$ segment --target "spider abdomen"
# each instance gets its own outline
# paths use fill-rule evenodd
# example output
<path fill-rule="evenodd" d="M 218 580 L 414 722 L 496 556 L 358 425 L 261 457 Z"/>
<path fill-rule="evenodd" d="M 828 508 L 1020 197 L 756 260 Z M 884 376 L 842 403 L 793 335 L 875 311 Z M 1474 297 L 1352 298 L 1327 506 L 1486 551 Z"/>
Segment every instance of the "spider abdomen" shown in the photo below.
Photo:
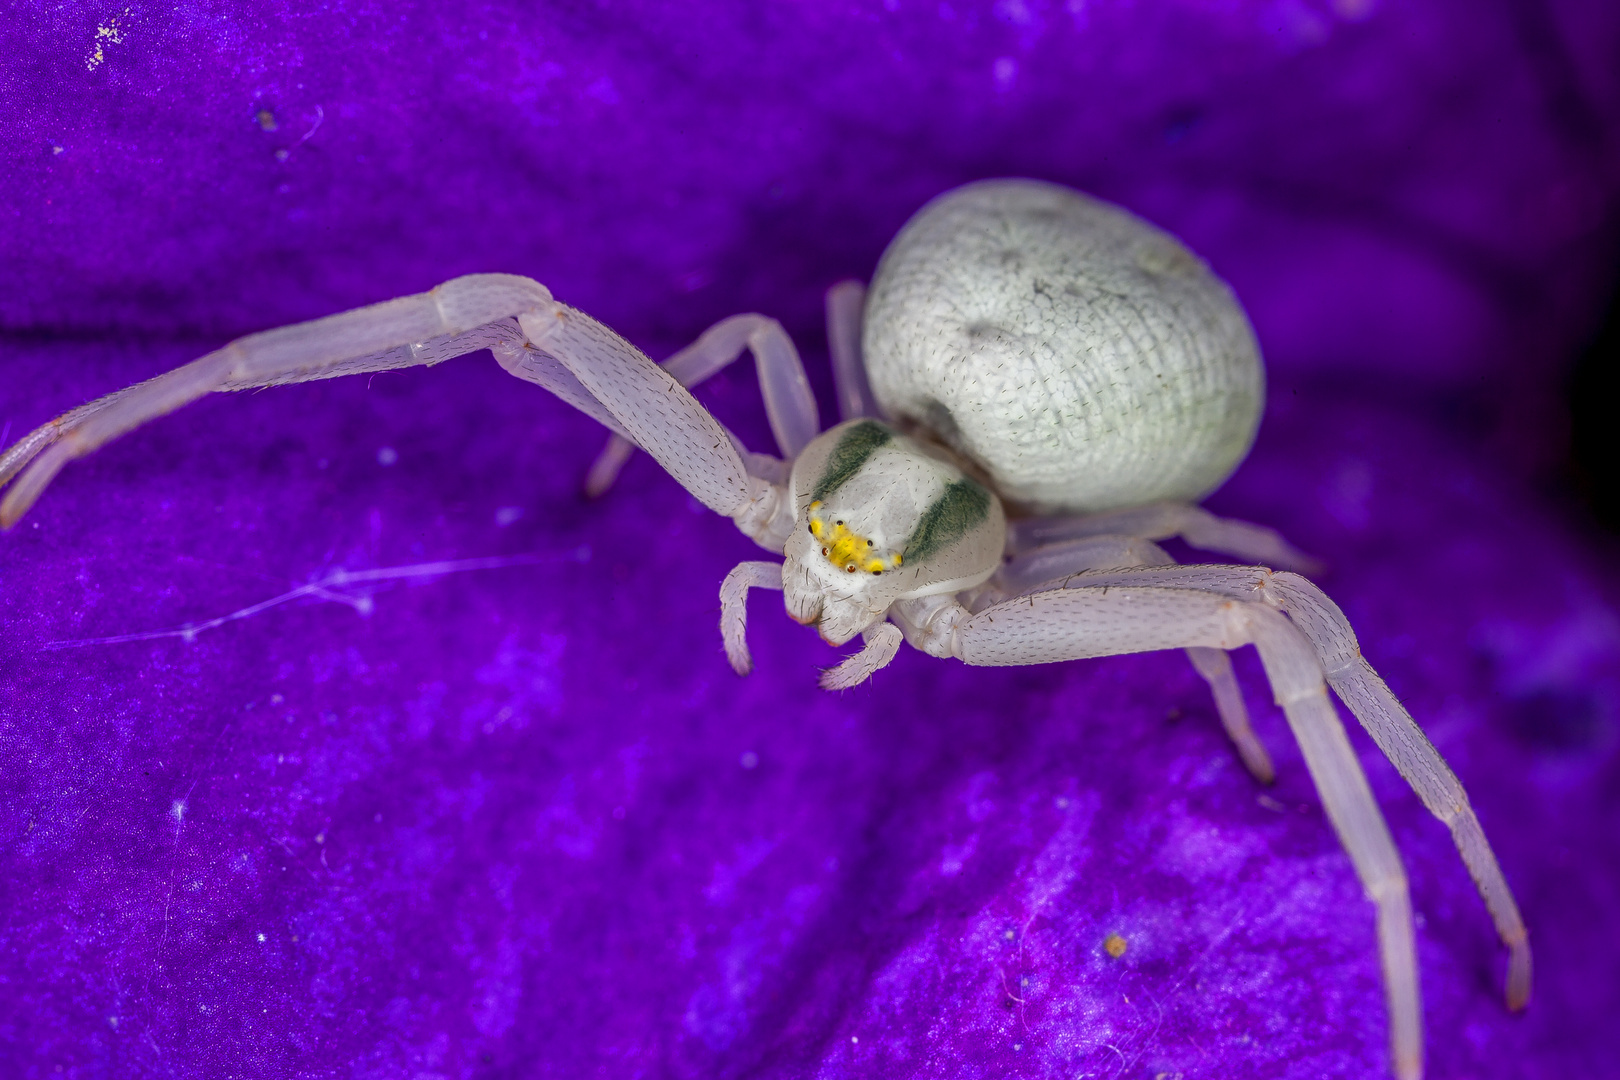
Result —
<path fill-rule="evenodd" d="M 1164 500 L 1195 501 L 1224 482 L 1252 445 L 1263 401 L 1263 373 L 1253 331 L 1230 289 L 1174 237 L 1115 206 L 1057 185 L 1029 180 L 995 180 L 966 185 L 930 202 L 898 233 L 879 263 L 867 300 L 863 334 L 866 369 L 877 402 L 895 419 L 924 427 L 983 468 L 1006 500 L 1026 511 L 1094 512 Z"/>

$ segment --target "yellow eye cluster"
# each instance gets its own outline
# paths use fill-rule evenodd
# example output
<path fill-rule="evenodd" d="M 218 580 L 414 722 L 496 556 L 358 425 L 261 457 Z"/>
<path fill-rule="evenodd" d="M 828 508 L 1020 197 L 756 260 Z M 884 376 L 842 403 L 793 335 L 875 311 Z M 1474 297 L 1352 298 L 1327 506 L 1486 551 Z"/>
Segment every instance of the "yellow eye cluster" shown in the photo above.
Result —
<path fill-rule="evenodd" d="M 853 574 L 862 568 L 875 575 L 901 564 L 901 556 L 895 553 L 887 564 L 873 552 L 874 542 L 850 531 L 843 520 L 835 520 L 830 527 L 821 515 L 815 512 L 824 505 L 819 501 L 810 503 L 811 515 L 809 529 L 812 535 L 824 545 L 820 551 L 834 564 Z"/>

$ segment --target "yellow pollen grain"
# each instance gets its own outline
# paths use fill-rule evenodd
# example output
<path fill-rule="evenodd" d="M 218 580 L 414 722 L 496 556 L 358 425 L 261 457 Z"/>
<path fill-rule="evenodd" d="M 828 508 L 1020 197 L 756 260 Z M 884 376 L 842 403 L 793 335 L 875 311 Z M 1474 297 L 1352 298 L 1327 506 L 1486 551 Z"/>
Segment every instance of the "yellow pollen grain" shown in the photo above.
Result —
<path fill-rule="evenodd" d="M 1124 955 L 1127 949 L 1127 940 L 1118 934 L 1110 934 L 1103 943 L 1103 947 L 1110 957 L 1117 959 Z"/>

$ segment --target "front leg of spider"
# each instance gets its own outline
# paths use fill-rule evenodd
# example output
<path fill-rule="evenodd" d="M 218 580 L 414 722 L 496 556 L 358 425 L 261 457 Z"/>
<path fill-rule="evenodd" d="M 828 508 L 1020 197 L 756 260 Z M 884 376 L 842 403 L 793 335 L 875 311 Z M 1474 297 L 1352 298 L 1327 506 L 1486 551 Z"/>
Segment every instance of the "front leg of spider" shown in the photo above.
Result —
<path fill-rule="evenodd" d="M 1509 954 L 1504 986 L 1509 1009 L 1523 1009 L 1530 998 L 1533 964 L 1527 929 L 1511 890 L 1460 781 L 1414 719 L 1361 654 L 1356 638 L 1340 608 L 1314 584 L 1296 574 L 1251 567 L 1162 565 L 1154 567 L 1085 573 L 1064 584 L 1091 590 L 1126 586 L 1200 590 L 1245 603 L 1257 600 L 1284 614 L 1312 646 L 1326 681 L 1434 816 L 1446 825 Z"/>
<path fill-rule="evenodd" d="M 741 314 L 726 318 L 708 329 L 692 343 L 664 361 L 660 366 L 686 388 L 691 389 L 739 359 L 745 351 L 753 356 L 767 418 L 782 457 L 790 462 L 820 430 L 817 405 L 795 345 L 779 322 L 760 314 Z M 621 435 L 613 434 L 586 476 L 585 493 L 594 498 L 605 494 L 634 450 L 634 445 Z"/>
<path fill-rule="evenodd" d="M 779 551 L 789 522 L 783 488 L 764 478 L 750 474 L 737 438 L 701 406 L 681 382 L 616 333 L 584 313 L 560 304 L 548 312 L 521 315 L 518 320 L 526 339 L 523 356 L 497 356 L 514 374 L 543 373 L 548 359 L 559 363 L 613 418 L 629 439 L 649 453 L 667 472 L 705 506 L 732 519 L 743 532 L 771 551 Z"/>
<path fill-rule="evenodd" d="M 1095 570 L 1175 565 L 1175 560 L 1158 545 L 1139 536 L 1103 534 L 1062 541 L 1012 557 L 979 591 L 961 599 L 970 610 L 981 610 L 1016 595 L 1058 587 L 1082 573 Z M 1219 649 L 1191 648 L 1185 650 L 1195 669 L 1209 685 L 1221 722 L 1249 772 L 1261 783 L 1270 784 L 1276 776 L 1269 755 L 1253 729 L 1227 653 Z M 1018 522 L 1009 527 L 1009 548 L 1016 550 Z"/>
<path fill-rule="evenodd" d="M 983 666 L 1013 666 L 1177 648 L 1234 649 L 1250 643 L 1256 646 L 1277 702 L 1283 709 L 1329 818 L 1376 910 L 1377 932 L 1390 1018 L 1390 1035 L 1395 1074 L 1403 1080 L 1415 1080 L 1422 1075 L 1422 1022 L 1411 908 L 1403 865 L 1354 752 L 1328 697 L 1322 665 L 1308 638 L 1284 616 L 1261 602 L 1240 602 L 1218 594 L 1193 589 L 1120 585 L 1061 589 L 1024 596 L 973 615 L 953 604 L 939 605 L 920 642 L 927 650 Z"/>
<path fill-rule="evenodd" d="M 469 351 L 500 346 L 521 336 L 513 316 L 556 306 L 545 286 L 527 278 L 502 273 L 459 277 L 430 291 L 307 322 L 241 337 L 189 364 L 75 408 L 23 437 L 0 457 L 0 486 L 21 474 L 0 505 L 0 526 L 12 527 L 31 506 L 67 462 L 85 456 L 111 440 L 208 393 L 305 382 L 344 375 L 432 365 Z"/>
<path fill-rule="evenodd" d="M 0 504 L 0 526 L 11 527 L 29 509 L 65 465 L 148 421 L 163 416 L 208 393 L 305 382 L 343 375 L 431 365 L 488 347 L 510 373 L 538 384 L 647 449 L 684 487 L 707 506 L 734 519 L 743 531 L 773 551 L 780 551 L 789 523 L 782 486 L 750 473 L 736 439 L 674 379 L 628 342 L 585 314 L 553 300 L 540 283 L 515 275 L 485 274 L 456 278 L 430 291 L 238 339 L 190 364 L 83 405 L 39 427 L 0 456 L 0 485 L 17 479 Z"/>

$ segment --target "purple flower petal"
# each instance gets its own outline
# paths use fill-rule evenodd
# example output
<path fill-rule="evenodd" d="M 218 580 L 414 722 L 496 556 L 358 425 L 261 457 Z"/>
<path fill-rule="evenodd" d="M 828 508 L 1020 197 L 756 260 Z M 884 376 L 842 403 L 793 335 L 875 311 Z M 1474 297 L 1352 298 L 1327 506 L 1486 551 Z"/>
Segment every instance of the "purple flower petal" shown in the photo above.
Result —
<path fill-rule="evenodd" d="M 1202 683 L 1176 654 L 984 671 L 906 651 L 867 687 L 836 696 L 814 688 L 836 653 L 755 597 L 748 679 L 730 673 L 716 627 L 720 578 L 758 550 L 640 456 L 600 502 L 577 493 L 602 431 L 480 356 L 438 368 L 204 400 L 71 466 L 1 547 L 0 1074 L 38 1077 L 1039 1076 L 1251 1078 L 1387 1075 L 1386 1026 L 1371 915 L 1249 653 L 1237 665 L 1280 780 L 1259 790 L 1224 741 Z M 1538 987 L 1523 1017 L 1502 1007 L 1503 951 L 1445 832 L 1364 737 L 1352 734 L 1407 861 L 1417 916 L 1431 1078 L 1604 1076 L 1617 1070 L 1620 640 L 1612 550 L 1526 479 L 1558 452 L 1560 378 L 1601 302 L 1616 217 L 1617 14 L 1611 5 L 1328 2 L 687 5 L 293 5 L 25 7 L 0 28 L 1 442 L 87 399 L 192 359 L 230 337 L 417 290 L 472 270 L 528 273 L 660 357 L 738 310 L 780 317 L 800 343 L 830 417 L 820 297 L 840 277 L 868 275 L 887 238 L 927 197 L 977 176 L 1030 174 L 1087 188 L 1174 229 L 1230 279 L 1252 313 L 1271 366 L 1271 403 L 1258 448 L 1211 507 L 1275 526 L 1332 566 L 1325 579 L 1377 665 L 1466 783 L 1535 935 Z M 769 445 L 752 374 L 739 365 L 699 395 L 756 448 Z M 503 564 L 356 582 L 333 575 L 474 559 Z M 289 601 L 209 629 L 202 624 L 301 588 Z M 192 633 L 119 643 L 81 642 L 190 625 Z"/>

